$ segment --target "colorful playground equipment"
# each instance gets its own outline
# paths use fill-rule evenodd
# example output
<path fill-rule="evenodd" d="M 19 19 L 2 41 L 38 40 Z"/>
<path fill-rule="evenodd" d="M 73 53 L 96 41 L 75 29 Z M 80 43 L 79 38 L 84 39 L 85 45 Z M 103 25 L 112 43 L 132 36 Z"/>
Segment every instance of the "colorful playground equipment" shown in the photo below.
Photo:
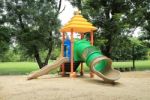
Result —
<path fill-rule="evenodd" d="M 118 80 L 120 77 L 120 73 L 119 71 L 114 69 L 111 67 L 112 63 L 111 59 L 103 55 L 100 50 L 96 49 L 97 48 L 93 46 L 94 41 L 93 40 L 93 31 L 96 30 L 96 27 L 95 27 L 84 18 L 83 17 L 80 13 L 80 11 L 77 11 L 68 23 L 61 28 L 60 31 L 62 34 L 62 40 L 61 53 L 61 57 L 54 62 L 53 64 L 49 65 L 47 65 L 38 71 L 34 72 L 29 75 L 28 79 L 33 79 L 43 75 L 50 73 L 48 72 L 56 68 L 60 67 L 61 71 L 61 75 L 63 76 L 68 72 L 71 78 L 72 77 L 76 77 L 76 71 L 79 65 L 81 65 L 81 69 L 80 74 L 83 75 L 84 73 L 83 66 L 83 62 L 87 63 L 86 64 L 90 69 L 90 77 L 94 77 L 94 73 L 95 74 L 99 77 L 101 77 L 104 81 L 111 82 Z M 81 37 L 80 39 L 74 39 L 73 35 L 77 33 L 79 33 Z M 84 34 L 88 34 L 86 33 L 90 33 L 90 39 L 88 40 L 84 39 Z M 71 32 L 71 39 L 67 38 L 65 38 L 66 32 Z"/>

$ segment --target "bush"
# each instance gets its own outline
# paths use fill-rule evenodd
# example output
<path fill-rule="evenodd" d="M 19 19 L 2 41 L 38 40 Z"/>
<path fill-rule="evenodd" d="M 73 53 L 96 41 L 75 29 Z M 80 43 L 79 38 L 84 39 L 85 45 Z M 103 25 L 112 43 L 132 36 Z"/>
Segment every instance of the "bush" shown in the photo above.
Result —
<path fill-rule="evenodd" d="M 57 56 L 58 58 L 61 52 L 60 48 L 56 48 L 52 51 L 50 59 L 55 60 L 57 59 Z"/>

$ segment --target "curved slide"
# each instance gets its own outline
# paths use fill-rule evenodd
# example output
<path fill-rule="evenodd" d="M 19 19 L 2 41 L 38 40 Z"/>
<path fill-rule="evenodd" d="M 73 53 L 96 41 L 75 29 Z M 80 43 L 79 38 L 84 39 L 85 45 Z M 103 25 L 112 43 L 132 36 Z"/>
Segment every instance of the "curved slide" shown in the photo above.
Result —
<path fill-rule="evenodd" d="M 30 74 L 27 79 L 29 80 L 37 78 L 40 76 L 48 74 L 50 71 L 59 67 L 64 63 L 65 63 L 69 61 L 68 57 L 61 57 L 57 59 L 53 64 L 44 66 L 43 68 Z"/>
<path fill-rule="evenodd" d="M 112 65 L 112 63 L 111 59 L 110 59 L 105 56 L 100 56 L 102 57 L 98 57 L 93 60 L 90 65 L 90 67 L 91 71 L 95 73 L 97 76 L 101 77 L 104 81 L 108 82 L 112 82 L 118 80 L 120 77 L 120 72 L 117 70 L 113 69 L 111 65 Z"/>
<path fill-rule="evenodd" d="M 81 59 L 86 62 L 87 66 L 91 68 L 89 69 L 98 76 L 102 78 L 104 81 L 108 82 L 112 82 L 118 80 L 120 77 L 120 73 L 119 71 L 112 68 L 112 62 L 110 58 L 108 58 L 102 54 L 100 50 L 97 49 L 93 46 L 91 46 L 90 42 L 83 39 L 84 40 L 79 40 L 75 41 L 75 45 L 74 43 L 75 47 L 74 49 L 75 53 L 74 51 L 75 55 L 79 58 L 77 59 Z"/>

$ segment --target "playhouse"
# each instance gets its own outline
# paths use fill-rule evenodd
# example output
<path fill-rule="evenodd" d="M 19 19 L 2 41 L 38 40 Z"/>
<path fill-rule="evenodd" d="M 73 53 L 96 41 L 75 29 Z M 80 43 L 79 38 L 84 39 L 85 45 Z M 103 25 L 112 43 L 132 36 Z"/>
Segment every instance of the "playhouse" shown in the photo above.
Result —
<path fill-rule="evenodd" d="M 92 46 L 94 42 L 93 39 L 93 31 L 97 29 L 96 27 L 95 27 L 84 18 L 82 17 L 84 16 L 82 16 L 80 11 L 76 11 L 74 14 L 74 15 L 70 21 L 60 29 L 60 32 L 62 32 L 62 45 L 61 52 L 62 56 L 68 57 L 70 58 L 70 64 L 71 62 L 70 69 L 70 77 L 75 77 L 76 75 L 76 74 L 75 70 L 77 69 L 77 65 L 79 65 L 79 62 L 81 62 L 81 75 L 83 75 L 83 65 L 82 61 L 78 61 L 74 62 L 74 57 L 76 61 L 77 60 L 74 54 L 74 39 L 73 34 L 79 33 L 81 35 L 81 39 L 83 39 L 84 35 L 85 34 L 89 32 L 90 34 L 90 42 Z M 65 41 L 65 33 L 67 32 L 71 32 L 71 40 L 68 39 L 68 37 Z M 63 63 L 62 68 L 62 76 L 63 76 L 65 72 L 68 68 L 65 68 Z M 93 76 L 92 72 L 91 74 L 91 78 Z M 66 56 L 67 52 L 69 54 Z M 73 65 L 76 64 L 76 66 Z"/>
<path fill-rule="evenodd" d="M 82 76 L 84 72 L 83 69 L 83 61 L 89 67 L 90 71 L 90 77 L 91 77 L 95 76 L 92 74 L 96 74 L 99 78 L 100 76 L 104 81 L 111 82 L 119 79 L 120 77 L 120 73 L 119 71 L 112 68 L 112 63 L 111 59 L 103 55 L 101 51 L 94 46 L 93 45 L 94 41 L 93 40 L 94 36 L 94 32 L 97 28 L 95 27 L 82 16 L 80 11 L 76 11 L 70 21 L 60 29 L 60 31 L 62 34 L 61 53 L 61 55 L 53 64 L 47 65 L 38 71 L 35 72 L 30 74 L 28 78 L 29 79 L 33 79 L 43 75 L 47 74 L 52 70 L 57 68 L 60 67 L 61 71 L 61 75 L 64 76 L 66 72 L 70 74 L 68 75 L 73 78 L 76 77 L 76 70 L 80 64 L 81 67 L 80 72 L 80 73 Z M 77 33 L 81 34 L 80 35 L 80 39 L 74 39 L 73 35 Z M 85 39 L 84 36 L 86 33 L 90 34 L 90 39 L 88 40 Z M 70 37 L 69 39 L 67 35 L 66 37 L 66 32 L 70 32 Z"/>

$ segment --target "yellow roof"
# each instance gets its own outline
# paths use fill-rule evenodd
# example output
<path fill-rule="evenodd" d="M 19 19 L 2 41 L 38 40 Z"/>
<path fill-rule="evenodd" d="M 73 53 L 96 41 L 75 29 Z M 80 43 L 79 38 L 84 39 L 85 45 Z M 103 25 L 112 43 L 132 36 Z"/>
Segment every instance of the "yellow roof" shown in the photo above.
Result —
<path fill-rule="evenodd" d="M 68 23 L 63 26 L 60 30 L 62 32 L 71 32 L 72 29 L 74 33 L 75 32 L 79 32 L 83 33 L 93 31 L 97 29 L 96 27 L 95 27 L 89 22 L 84 18 L 83 17 L 83 16 L 79 14 L 82 13 L 78 11 L 76 12 L 75 13 L 75 14 Z"/>

